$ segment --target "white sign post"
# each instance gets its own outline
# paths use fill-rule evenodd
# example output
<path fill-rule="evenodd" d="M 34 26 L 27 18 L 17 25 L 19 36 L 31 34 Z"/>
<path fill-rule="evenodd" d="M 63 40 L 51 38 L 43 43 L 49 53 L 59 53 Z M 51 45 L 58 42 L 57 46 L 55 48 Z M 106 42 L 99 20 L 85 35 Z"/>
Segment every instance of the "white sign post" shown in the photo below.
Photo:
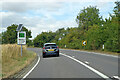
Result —
<path fill-rule="evenodd" d="M 66 49 L 66 44 L 65 47 Z"/>
<path fill-rule="evenodd" d="M 103 51 L 104 49 L 104 43 L 103 45 Z"/>
<path fill-rule="evenodd" d="M 17 39 L 17 44 L 20 45 L 21 45 L 21 57 L 22 55 L 22 45 L 25 45 L 26 43 L 26 32 L 22 31 L 20 32 L 18 32 Z"/>
<path fill-rule="evenodd" d="M 26 32 L 25 31 L 21 31 L 23 26 L 22 25 L 24 24 L 19 24 L 16 30 L 17 32 L 18 30 L 17 39 L 17 44 L 20 45 L 21 45 L 21 57 L 22 55 L 22 45 L 25 45 L 26 43 Z"/>

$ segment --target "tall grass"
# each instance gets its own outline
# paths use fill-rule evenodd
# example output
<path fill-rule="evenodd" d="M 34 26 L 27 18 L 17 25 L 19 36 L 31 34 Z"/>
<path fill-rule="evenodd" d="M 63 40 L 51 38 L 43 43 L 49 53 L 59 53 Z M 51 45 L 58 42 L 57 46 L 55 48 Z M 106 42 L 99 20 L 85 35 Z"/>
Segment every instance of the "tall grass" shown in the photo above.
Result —
<path fill-rule="evenodd" d="M 2 62 L 5 63 L 3 62 L 8 62 L 12 59 L 16 59 L 21 57 L 21 46 L 16 44 L 11 44 L 13 45 L 10 44 L 6 44 L 8 45 L 2 45 Z M 27 46 L 23 46 L 23 56 L 27 55 L 26 54 L 26 50 L 27 52 L 26 47 Z"/>
<path fill-rule="evenodd" d="M 2 55 L 1 50 L 2 52 L 1 46 L 0 44 L 0 80 L 2 79 Z"/>
<path fill-rule="evenodd" d="M 22 46 L 15 44 L 5 44 L 0 46 L 2 46 L 2 52 L 1 50 L 2 56 L 2 77 L 5 78 L 9 77 L 9 76 L 14 74 L 15 73 L 19 71 L 23 68 L 31 62 L 29 61 L 31 61 L 35 58 L 36 54 L 34 53 L 33 55 L 33 52 L 29 52 L 27 51 L 27 47 L 25 46 L 22 47 L 23 49 L 23 53 L 21 57 L 21 47 Z"/>

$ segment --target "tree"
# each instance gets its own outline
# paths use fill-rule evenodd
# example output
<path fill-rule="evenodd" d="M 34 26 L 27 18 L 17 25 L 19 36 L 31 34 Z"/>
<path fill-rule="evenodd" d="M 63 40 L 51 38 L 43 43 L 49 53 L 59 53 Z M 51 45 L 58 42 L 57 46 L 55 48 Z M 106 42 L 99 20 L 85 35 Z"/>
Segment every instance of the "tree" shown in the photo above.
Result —
<path fill-rule="evenodd" d="M 114 14 L 116 14 L 116 16 L 118 19 L 118 44 L 120 44 L 120 1 L 115 2 L 116 6 L 115 5 L 113 12 L 114 10 Z M 118 51 L 120 54 L 120 45 L 118 45 L 119 47 L 119 51 Z"/>
<path fill-rule="evenodd" d="M 43 32 L 40 34 L 33 40 L 35 48 L 36 47 L 43 47 L 44 42 L 45 43 L 52 42 L 52 41 L 55 37 L 55 33 L 54 33 L 50 31 L 51 32 Z"/>
<path fill-rule="evenodd" d="M 101 44 L 102 42 L 102 38 L 103 38 L 105 37 L 101 37 L 102 33 L 99 26 L 98 25 L 94 25 L 89 27 L 91 28 L 88 30 L 86 36 L 87 34 L 87 39 L 86 37 L 87 41 L 87 49 L 96 50 L 101 48 L 99 47 L 103 44 Z"/>
<path fill-rule="evenodd" d="M 2 44 L 12 44 L 17 43 L 17 33 L 16 28 L 19 26 L 15 24 L 10 25 L 12 26 L 8 26 L 6 31 L 4 32 L 2 32 Z M 29 40 L 30 39 L 27 39 L 33 37 L 31 35 L 31 31 L 24 27 L 23 26 L 22 31 L 26 31 L 26 40 L 28 45 L 29 43 L 28 44 Z"/>
<path fill-rule="evenodd" d="M 118 39 L 118 35 L 119 37 L 118 32 L 118 22 L 117 24 L 118 19 L 114 17 L 115 18 L 112 18 L 111 22 L 105 22 L 107 23 L 103 26 L 105 27 L 106 26 L 105 30 L 103 30 L 107 32 L 105 33 L 109 35 L 107 35 L 107 41 L 106 39 L 105 45 L 106 49 L 110 51 L 114 51 L 118 52 L 119 50 L 120 44 L 119 46 Z"/>
<path fill-rule="evenodd" d="M 98 9 L 95 7 L 90 6 L 90 7 L 85 8 L 82 10 L 80 12 L 77 16 L 76 21 L 78 23 L 79 27 L 83 27 L 84 30 L 88 30 L 89 25 L 90 26 L 93 26 L 94 24 L 99 25 L 101 25 L 103 20 L 102 21 L 102 17 L 99 17 L 99 9 Z"/>
<path fill-rule="evenodd" d="M 111 15 L 110 13 L 110 19 L 106 20 L 106 24 L 103 25 L 106 26 L 106 30 L 108 35 L 107 39 L 105 43 L 107 50 L 111 51 L 120 52 L 120 44 L 119 46 L 120 42 L 120 1 L 118 2 L 119 1 L 115 2 L 116 6 L 115 5 L 113 12 L 114 10 L 114 15 Z"/>
<path fill-rule="evenodd" d="M 115 16 L 120 18 L 120 1 L 117 1 L 115 2 L 116 6 L 115 6 L 113 11 L 114 11 Z"/>
<path fill-rule="evenodd" d="M 97 50 L 102 50 L 102 46 L 104 43 L 105 49 L 105 50 L 115 52 L 120 52 L 120 30 L 119 26 L 120 22 L 119 12 L 120 9 L 119 4 L 120 2 L 115 2 L 116 6 L 113 11 L 114 11 L 114 15 L 109 15 L 111 16 L 107 19 L 103 20 L 102 17 L 99 16 L 99 9 L 98 9 L 95 7 L 90 6 L 90 7 L 85 8 L 82 10 L 80 12 L 77 16 L 76 20 L 78 24 L 78 27 L 76 28 L 67 28 L 66 30 L 63 28 L 58 29 L 57 31 L 53 33 L 54 32 L 43 32 L 37 36 L 34 40 L 34 45 L 37 46 L 42 47 L 43 44 L 47 42 L 53 42 L 57 43 L 59 47 L 64 48 L 66 44 L 66 48 L 79 49 Z M 82 46 L 82 41 L 85 40 L 87 41 L 87 46 Z"/>

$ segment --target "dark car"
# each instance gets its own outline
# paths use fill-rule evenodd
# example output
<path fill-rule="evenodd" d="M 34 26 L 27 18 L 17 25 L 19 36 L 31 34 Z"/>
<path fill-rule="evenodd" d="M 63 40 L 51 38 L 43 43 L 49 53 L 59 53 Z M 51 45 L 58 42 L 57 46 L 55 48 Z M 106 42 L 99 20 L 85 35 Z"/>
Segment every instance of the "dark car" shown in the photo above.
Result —
<path fill-rule="evenodd" d="M 42 54 L 43 58 L 44 58 L 44 57 L 52 55 L 53 56 L 54 55 L 58 57 L 59 55 L 59 47 L 55 44 L 57 43 L 45 43 L 43 47 L 43 56 Z"/>

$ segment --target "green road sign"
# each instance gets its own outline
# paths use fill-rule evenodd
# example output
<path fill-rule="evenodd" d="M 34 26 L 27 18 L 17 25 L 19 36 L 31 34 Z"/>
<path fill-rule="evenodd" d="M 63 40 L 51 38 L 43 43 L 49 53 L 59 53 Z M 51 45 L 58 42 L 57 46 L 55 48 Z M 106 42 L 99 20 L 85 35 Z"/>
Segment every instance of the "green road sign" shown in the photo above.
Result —
<path fill-rule="evenodd" d="M 18 32 L 18 34 L 17 41 L 18 45 L 25 45 L 26 43 L 26 32 L 24 31 L 20 31 L 22 32 Z"/>
<path fill-rule="evenodd" d="M 25 37 L 25 34 L 23 33 L 19 33 L 19 37 L 21 38 Z"/>

